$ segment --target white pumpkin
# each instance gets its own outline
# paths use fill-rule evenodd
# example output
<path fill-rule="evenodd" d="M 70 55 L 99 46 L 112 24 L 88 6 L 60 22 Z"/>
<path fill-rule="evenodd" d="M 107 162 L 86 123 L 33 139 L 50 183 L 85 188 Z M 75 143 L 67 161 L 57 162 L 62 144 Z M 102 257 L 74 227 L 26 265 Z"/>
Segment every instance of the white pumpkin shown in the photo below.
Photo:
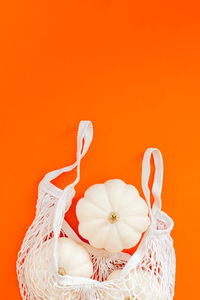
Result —
<path fill-rule="evenodd" d="M 60 238 L 58 241 L 57 256 L 58 254 L 58 273 L 61 275 L 65 275 L 83 277 L 91 277 L 93 273 L 93 265 L 91 261 L 90 257 L 88 253 L 84 247 L 72 240 L 68 238 Z"/>
<path fill-rule="evenodd" d="M 110 252 L 118 252 L 124 249 L 127 249 L 135 246 L 139 241 L 143 232 L 146 231 L 150 223 L 148 215 L 148 207 L 145 201 L 140 196 L 137 190 L 134 186 L 127 184 L 121 180 L 117 179 L 107 181 L 103 184 L 96 184 L 88 188 L 85 193 L 84 197 L 79 200 L 76 207 L 76 212 L 79 223 L 79 232 L 84 238 L 88 240 L 91 245 L 97 248 L 103 248 Z"/>
<path fill-rule="evenodd" d="M 52 276 L 52 269 L 51 269 L 53 245 L 51 239 L 43 244 L 42 248 L 34 253 L 29 259 L 27 274 L 27 278 L 31 284 L 33 291 L 39 296 L 46 300 L 52 299 L 53 296 L 57 300 L 61 299 L 61 296 L 65 295 L 63 299 L 69 299 L 73 298 L 75 294 L 62 286 L 58 287 L 55 285 L 54 276 Z M 65 275 L 74 276 L 87 277 L 91 277 L 93 273 L 93 265 L 90 258 L 88 253 L 85 248 L 68 238 L 63 237 L 58 239 L 57 253 L 58 267 L 58 273 L 63 276 Z"/>
<path fill-rule="evenodd" d="M 130 272 L 128 276 L 124 278 L 126 279 L 125 284 L 128 289 L 130 289 L 131 294 L 132 294 L 130 298 L 130 293 L 129 293 L 125 291 L 124 294 L 124 299 L 137 300 L 137 294 L 139 298 L 139 300 L 165 300 L 163 296 L 162 290 L 160 285 L 156 277 L 151 273 L 147 271 L 137 270 L 133 271 L 135 272 Z M 108 276 L 107 280 L 112 280 L 119 279 L 120 274 L 122 270 L 117 270 L 113 272 Z M 116 294 L 115 288 L 113 288 L 113 296 L 117 295 Z M 111 300 L 113 298 L 109 297 L 108 296 L 107 300 Z M 119 286 L 120 288 L 120 284 L 119 282 Z M 121 286 L 123 286 L 122 283 Z"/>

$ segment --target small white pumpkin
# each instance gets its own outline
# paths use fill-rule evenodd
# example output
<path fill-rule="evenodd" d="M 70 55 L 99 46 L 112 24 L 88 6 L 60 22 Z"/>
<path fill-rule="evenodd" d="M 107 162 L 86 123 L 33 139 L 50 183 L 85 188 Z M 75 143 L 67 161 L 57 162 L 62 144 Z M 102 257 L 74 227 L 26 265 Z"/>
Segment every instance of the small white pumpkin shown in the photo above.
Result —
<path fill-rule="evenodd" d="M 58 273 L 61 275 L 65 275 L 83 277 L 91 277 L 93 273 L 93 265 L 91 261 L 90 257 L 88 253 L 84 247 L 72 240 L 68 238 L 60 238 L 58 241 L 57 256 L 58 254 Z"/>
<path fill-rule="evenodd" d="M 27 272 L 27 277 L 32 288 L 35 293 L 43 299 L 48 300 L 53 298 L 57 300 L 61 299 L 61 296 L 65 298 L 62 299 L 70 299 L 76 294 L 61 286 L 59 287 L 56 286 L 54 276 L 52 276 L 52 272 L 51 265 L 52 262 L 53 244 L 51 239 L 43 244 L 42 248 L 34 253 L 29 259 L 29 262 Z M 90 258 L 88 253 L 85 248 L 68 238 L 63 237 L 58 239 L 57 253 L 58 267 L 58 273 L 63 276 L 65 275 L 83 277 L 91 277 L 93 273 L 93 265 Z"/>
<path fill-rule="evenodd" d="M 96 184 L 88 188 L 85 193 L 84 197 L 79 200 L 76 207 L 76 212 L 79 223 L 79 232 L 84 238 L 88 240 L 91 245 L 97 248 L 103 248 L 110 252 L 118 252 L 135 246 L 139 241 L 143 232 L 146 231 L 150 223 L 148 215 L 148 207 L 145 201 L 140 196 L 137 190 L 134 186 L 127 184 L 121 180 L 117 179 L 107 181 L 103 184 Z"/>
<path fill-rule="evenodd" d="M 129 300 L 133 300 L 131 299 L 137 300 L 137 294 L 140 300 L 164 300 L 164 299 L 161 287 L 157 279 L 154 275 L 147 271 L 137 270 L 133 271 L 135 272 L 130 272 L 128 276 L 124 278 L 126 279 L 125 283 L 126 287 L 131 291 L 129 293 L 125 291 L 124 294 L 124 300 L 126 299 Z M 119 279 L 120 274 L 122 270 L 117 270 L 113 272 L 108 276 L 107 280 L 112 280 Z M 116 291 L 114 291 L 115 287 L 113 290 L 114 296 L 116 295 Z M 108 300 L 113 299 L 110 297 L 106 299 Z M 132 292 L 133 288 L 134 286 L 134 292 Z M 131 293 L 132 294 L 130 298 L 130 293 Z M 119 282 L 119 286 L 120 288 L 120 284 Z M 136 297 L 134 295 L 135 293 Z"/>

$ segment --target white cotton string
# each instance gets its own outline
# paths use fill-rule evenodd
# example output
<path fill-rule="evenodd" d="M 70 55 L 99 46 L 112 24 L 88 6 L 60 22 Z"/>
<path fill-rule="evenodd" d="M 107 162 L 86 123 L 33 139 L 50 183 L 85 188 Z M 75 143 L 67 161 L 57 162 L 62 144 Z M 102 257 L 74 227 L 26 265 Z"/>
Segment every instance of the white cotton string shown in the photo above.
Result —
<path fill-rule="evenodd" d="M 77 166 L 77 176 L 74 182 L 66 187 L 62 192 L 58 200 L 56 205 L 54 218 L 53 220 L 54 242 L 53 256 L 54 258 L 54 268 L 55 274 L 57 269 L 57 256 L 56 254 L 58 237 L 59 237 L 64 218 L 65 211 L 66 209 L 66 205 L 70 206 L 75 193 L 74 189 L 75 185 L 79 182 L 80 176 L 80 162 L 83 157 L 86 153 L 92 141 L 93 135 L 93 127 L 91 121 L 81 121 L 79 124 L 77 139 L 77 161 L 72 165 L 49 173 L 45 176 L 45 180 L 52 180 L 63 173 L 63 172 L 67 172 L 71 170 Z"/>
<path fill-rule="evenodd" d="M 80 161 L 87 152 L 88 149 L 92 141 L 93 137 L 93 127 L 91 121 L 81 121 L 79 124 L 77 139 L 77 158 L 76 162 L 69 166 L 47 173 L 42 181 L 49 182 L 51 181 L 63 173 L 68 172 L 72 170 L 81 163 L 80 162 Z M 78 169 L 78 176 L 77 176 L 79 179 L 79 175 L 80 173 Z M 83 146 L 83 142 L 84 140 L 84 144 Z"/>
<path fill-rule="evenodd" d="M 163 177 L 163 161 L 161 153 L 158 149 L 154 148 L 148 148 L 145 152 L 143 159 L 142 168 L 142 186 L 143 192 L 147 202 L 147 204 L 149 208 L 149 212 L 152 223 L 156 221 L 156 217 L 155 219 L 154 215 L 157 210 L 161 211 L 161 196 Z M 131 265 L 131 267 L 136 267 L 137 265 L 142 259 L 146 250 L 146 239 L 147 241 L 149 235 L 149 231 L 147 231 L 144 235 L 142 240 L 138 248 L 134 254 L 132 256 L 129 262 L 125 267 L 122 273 L 122 275 L 127 273 L 129 270 L 129 265 Z M 151 155 L 153 156 L 155 167 L 154 181 L 153 182 L 152 192 L 154 199 L 154 203 L 152 208 L 151 210 L 150 195 L 150 190 L 148 185 L 151 169 L 150 161 L 151 157 Z"/>
<path fill-rule="evenodd" d="M 93 137 L 93 129 L 92 122 L 88 121 L 81 121 L 79 125 L 78 133 L 77 138 L 77 159 L 76 163 L 77 167 L 77 177 L 73 184 L 74 187 L 79 181 L 80 179 L 80 162 L 81 160 L 87 152 L 92 141 Z M 83 144 L 84 141 L 84 146 Z"/>
<path fill-rule="evenodd" d="M 59 220 L 62 215 L 67 200 L 72 200 L 70 199 L 66 199 L 71 196 L 72 198 L 74 195 L 74 189 L 75 185 L 79 182 L 80 176 L 80 162 L 83 157 L 86 153 L 92 141 L 93 137 L 93 127 L 91 122 L 89 121 L 81 121 L 79 124 L 77 139 L 77 159 L 75 163 L 71 166 L 63 168 L 59 170 L 51 172 L 45 176 L 47 178 L 51 180 L 55 178 L 64 172 L 70 171 L 71 170 L 77 166 L 77 176 L 74 182 L 66 187 L 62 192 L 62 193 L 58 201 L 55 213 L 54 224 L 55 230 L 56 228 L 58 232 L 57 223 L 61 224 L 63 220 Z M 83 144 L 84 141 L 84 146 Z"/>
<path fill-rule="evenodd" d="M 60 189 L 50 182 L 56 178 L 63 173 L 68 172 L 72 170 L 77 167 L 77 177 L 74 183 L 70 184 L 75 186 L 78 182 L 80 178 L 80 161 L 87 152 L 93 138 L 93 129 L 92 122 L 90 121 L 81 121 L 79 124 L 77 139 L 77 158 L 76 162 L 69 166 L 56 170 L 50 172 L 46 174 L 42 180 L 39 185 L 39 193 L 40 195 L 40 191 L 45 191 L 50 194 L 57 198 L 61 197 L 64 191 Z M 84 144 L 83 146 L 83 142 L 84 140 Z"/>
<path fill-rule="evenodd" d="M 62 230 L 67 236 L 68 237 L 73 240 L 80 244 L 84 244 L 84 243 L 78 236 L 68 223 L 64 220 L 63 219 Z"/>
<path fill-rule="evenodd" d="M 152 214 L 156 209 L 161 209 L 161 196 L 163 177 L 163 161 L 161 153 L 158 149 L 154 148 L 148 148 L 145 153 L 144 155 L 142 167 L 142 186 L 145 198 L 149 207 L 150 212 L 151 214 L 150 196 L 150 192 L 148 184 L 150 175 L 150 163 L 151 155 L 153 156 L 155 167 L 155 172 L 152 190 L 152 193 L 154 198 L 154 202 L 152 210 Z"/>

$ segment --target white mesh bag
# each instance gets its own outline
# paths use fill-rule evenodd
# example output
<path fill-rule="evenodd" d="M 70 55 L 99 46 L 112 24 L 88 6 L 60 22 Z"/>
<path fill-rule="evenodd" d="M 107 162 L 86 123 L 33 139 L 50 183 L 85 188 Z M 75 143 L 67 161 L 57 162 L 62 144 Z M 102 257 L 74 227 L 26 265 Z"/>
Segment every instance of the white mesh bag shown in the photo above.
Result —
<path fill-rule="evenodd" d="M 172 239 L 170 233 L 173 227 L 173 221 L 165 213 L 161 211 L 161 194 L 163 175 L 163 163 L 161 154 L 158 149 L 150 148 L 145 152 L 142 169 L 142 187 L 149 209 L 149 214 L 151 221 L 151 225 L 145 233 L 137 250 L 132 256 L 123 252 L 117 253 L 110 253 L 104 250 L 94 248 L 80 239 L 64 219 L 65 214 L 68 210 L 75 194 L 74 186 L 78 183 L 80 176 L 80 161 L 86 153 L 89 147 L 93 137 L 93 130 L 92 123 L 88 121 L 81 121 L 79 125 L 77 140 L 77 160 L 73 165 L 48 173 L 39 184 L 39 188 L 35 219 L 26 234 L 17 261 L 17 272 L 20 288 L 22 298 L 28 300 L 42 299 L 49 300 L 59 299 L 94 300 L 98 299 L 105 300 L 129 300 L 133 299 L 138 300 L 172 300 L 174 294 L 175 272 L 175 256 Z M 62 236 L 68 237 L 79 243 L 85 247 L 89 253 L 93 264 L 93 278 L 74 277 L 67 275 L 62 276 L 58 273 L 57 250 L 58 238 Z M 51 181 L 62 173 L 70 171 L 77 167 L 77 179 L 63 190 L 62 190 L 53 185 Z M 154 203 L 152 209 L 150 203 L 150 191 L 148 185 L 150 173 L 150 160 L 152 154 L 155 166 L 155 172 L 152 192 L 154 199 Z M 122 270 L 117 272 L 119 276 L 115 276 L 110 280 L 106 280 L 111 273 L 116 270 Z M 49 243 L 48 251 L 44 244 Z"/>

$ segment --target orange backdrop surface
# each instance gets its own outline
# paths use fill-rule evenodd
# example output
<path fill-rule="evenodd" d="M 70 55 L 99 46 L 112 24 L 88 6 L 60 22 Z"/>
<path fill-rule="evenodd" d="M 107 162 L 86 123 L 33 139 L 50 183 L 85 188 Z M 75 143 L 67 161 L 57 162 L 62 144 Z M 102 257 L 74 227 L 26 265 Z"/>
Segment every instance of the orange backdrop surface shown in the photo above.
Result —
<path fill-rule="evenodd" d="M 81 165 L 81 178 L 68 220 L 76 231 L 78 224 L 74 210 L 76 203 L 90 185 L 112 178 L 120 178 L 134 185 L 141 191 L 141 167 L 143 154 L 146 148 L 151 146 L 159 148 L 163 154 L 165 171 L 162 197 L 164 210 L 174 219 L 175 226 L 172 234 L 177 257 L 177 266 L 175 300 L 192 299 L 199 299 L 199 211 L 200 207 L 199 186 L 200 162 L 199 158 L 200 72 L 200 25 L 198 1 L 167 1 L 167 5 L 160 1 L 112 1 L 108 0 L 94 1 L 20 1 L 1 1 L 0 10 L 1 37 L 0 43 L 1 143 L 1 260 L 1 299 L 21 299 L 19 292 L 15 266 L 16 259 L 25 233 L 34 218 L 38 184 L 46 172 L 68 165 L 74 161 L 76 148 L 76 132 L 79 121 L 83 119 L 92 120 L 94 127 L 94 140 Z M 64 176 L 55 182 L 58 186 L 63 187 L 73 179 L 73 174 Z"/>

